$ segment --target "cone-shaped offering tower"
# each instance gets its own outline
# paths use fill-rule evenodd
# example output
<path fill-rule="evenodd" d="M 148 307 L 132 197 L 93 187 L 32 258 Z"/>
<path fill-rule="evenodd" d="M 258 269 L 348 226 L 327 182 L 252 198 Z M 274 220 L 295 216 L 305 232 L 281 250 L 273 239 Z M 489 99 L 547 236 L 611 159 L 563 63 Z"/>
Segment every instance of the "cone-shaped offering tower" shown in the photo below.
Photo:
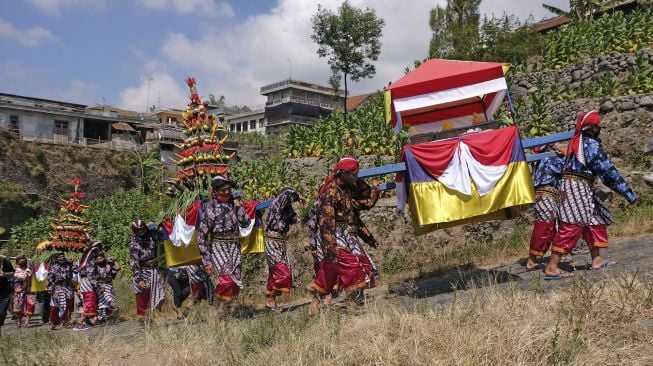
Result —
<path fill-rule="evenodd" d="M 62 200 L 59 216 L 54 219 L 50 224 L 53 230 L 50 236 L 50 241 L 46 242 L 43 249 L 65 251 L 83 251 L 88 247 L 90 240 L 90 233 L 92 229 L 91 221 L 85 218 L 85 213 L 89 206 L 83 205 L 81 202 L 85 195 L 79 189 L 81 181 L 78 179 L 73 179 L 71 183 L 74 189 L 68 200 Z"/>
<path fill-rule="evenodd" d="M 221 126 L 215 115 L 207 114 L 208 102 L 202 100 L 198 93 L 195 78 L 189 77 L 186 82 L 190 89 L 190 102 L 182 115 L 185 139 L 183 143 L 176 146 L 182 151 L 176 156 L 180 159 L 175 162 L 179 169 L 174 178 L 169 181 L 171 185 L 166 194 L 174 198 L 167 216 L 173 215 L 181 210 L 185 210 L 190 204 L 199 199 L 209 199 L 209 192 L 211 180 L 215 175 L 229 175 L 230 171 L 228 163 L 235 153 L 230 155 L 225 154 L 223 146 L 227 138 L 226 132 Z"/>

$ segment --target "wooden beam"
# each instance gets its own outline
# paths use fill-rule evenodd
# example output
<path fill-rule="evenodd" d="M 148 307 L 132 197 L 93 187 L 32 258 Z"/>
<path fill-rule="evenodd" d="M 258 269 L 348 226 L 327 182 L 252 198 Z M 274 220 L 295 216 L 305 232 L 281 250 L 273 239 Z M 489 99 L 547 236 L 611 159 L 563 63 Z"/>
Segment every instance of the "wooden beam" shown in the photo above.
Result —
<path fill-rule="evenodd" d="M 545 136 L 523 140 L 522 144 L 524 149 L 528 149 L 536 146 L 548 144 L 562 141 L 569 140 L 574 136 L 574 131 L 567 131 Z"/>

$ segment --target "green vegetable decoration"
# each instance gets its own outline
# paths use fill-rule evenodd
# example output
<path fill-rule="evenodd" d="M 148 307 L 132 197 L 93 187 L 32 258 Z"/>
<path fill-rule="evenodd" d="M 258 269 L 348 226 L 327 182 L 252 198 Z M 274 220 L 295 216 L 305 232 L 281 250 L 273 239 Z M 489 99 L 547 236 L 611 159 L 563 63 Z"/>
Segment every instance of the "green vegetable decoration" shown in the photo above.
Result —
<path fill-rule="evenodd" d="M 179 160 L 173 160 L 179 169 L 174 178 L 167 181 L 170 185 L 167 191 L 168 195 L 174 199 L 166 212 L 166 217 L 173 217 L 179 210 L 184 210 L 194 201 L 200 199 L 209 199 L 208 195 L 211 179 L 217 175 L 227 175 L 231 172 L 228 163 L 236 153 L 228 155 L 224 152 L 223 145 L 228 137 L 224 129 L 220 124 L 215 115 L 207 114 L 208 101 L 203 101 L 198 93 L 195 78 L 189 77 L 186 82 L 190 89 L 190 102 L 182 115 L 185 139 L 182 144 L 174 145 L 182 151 L 177 156 Z"/>
<path fill-rule="evenodd" d="M 73 251 L 82 252 L 89 246 L 90 240 L 90 234 L 92 230 L 92 222 L 84 217 L 85 213 L 89 206 L 84 205 L 80 202 L 84 198 L 84 194 L 78 189 L 82 182 L 76 178 L 71 181 L 74 189 L 68 200 L 62 200 L 59 216 L 52 220 L 50 224 L 53 230 L 50 236 L 50 240 L 40 244 L 38 249 L 65 251 Z"/>

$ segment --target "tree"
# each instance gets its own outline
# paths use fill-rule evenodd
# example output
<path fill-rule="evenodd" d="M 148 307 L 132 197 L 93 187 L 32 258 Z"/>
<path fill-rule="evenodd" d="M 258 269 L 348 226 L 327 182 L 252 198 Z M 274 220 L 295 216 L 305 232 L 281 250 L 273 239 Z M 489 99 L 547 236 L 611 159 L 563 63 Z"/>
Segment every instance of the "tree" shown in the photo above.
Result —
<path fill-rule="evenodd" d="M 318 47 L 317 53 L 319 57 L 329 57 L 328 63 L 333 73 L 330 81 L 330 85 L 337 85 L 334 79 L 342 77 L 344 81 L 344 87 L 345 97 L 343 103 L 345 123 L 347 119 L 346 101 L 348 92 L 347 80 L 358 81 L 362 78 L 370 78 L 377 72 L 371 61 L 376 61 L 380 55 L 382 30 L 385 22 L 376 16 L 374 10 L 368 8 L 362 9 L 351 6 L 349 1 L 345 1 L 338 9 L 337 14 L 318 5 L 318 12 L 312 17 L 313 29 L 312 40 L 317 43 Z"/>
<path fill-rule="evenodd" d="M 569 6 L 570 10 L 568 11 L 546 4 L 541 4 L 545 9 L 559 16 L 565 16 L 569 18 L 576 19 L 591 19 L 598 8 L 600 4 L 607 1 L 595 0 L 569 0 Z"/>
<path fill-rule="evenodd" d="M 429 24 L 433 33 L 429 49 L 429 55 L 433 58 L 464 59 L 473 59 L 478 46 L 480 15 L 479 7 L 481 0 L 448 0 L 445 7 L 437 6 L 431 10 Z"/>
<path fill-rule="evenodd" d="M 523 22 L 513 15 L 504 14 L 501 18 L 493 17 L 489 19 L 485 17 L 480 28 L 480 46 L 477 59 L 483 61 L 507 62 L 513 64 L 525 63 L 532 55 L 538 54 L 540 43 L 540 34 L 532 31 L 532 17 Z"/>

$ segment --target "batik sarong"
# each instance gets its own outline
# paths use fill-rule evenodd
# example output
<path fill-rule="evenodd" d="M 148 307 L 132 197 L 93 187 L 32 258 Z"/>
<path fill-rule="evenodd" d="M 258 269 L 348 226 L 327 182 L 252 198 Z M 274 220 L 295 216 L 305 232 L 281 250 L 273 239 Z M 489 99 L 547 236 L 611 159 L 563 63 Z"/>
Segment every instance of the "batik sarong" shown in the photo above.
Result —
<path fill-rule="evenodd" d="M 214 240 L 210 245 L 209 261 L 213 267 L 213 273 L 217 278 L 218 282 L 215 289 L 215 293 L 218 298 L 226 301 L 230 301 L 240 294 L 240 290 L 243 286 L 241 279 L 241 262 L 240 243 L 237 238 L 230 240 Z"/>
<path fill-rule="evenodd" d="M 287 240 L 285 235 L 272 232 L 268 232 L 265 242 L 265 254 L 269 272 L 266 290 L 269 295 L 276 291 L 283 292 L 289 292 L 294 286 L 292 271 L 289 258 L 287 251 Z"/>
<path fill-rule="evenodd" d="M 165 297 L 165 288 L 163 279 L 159 271 L 155 268 L 143 267 L 139 270 L 141 271 L 138 277 L 145 281 L 145 289 L 140 289 L 134 275 L 133 288 L 136 295 L 137 315 L 143 316 L 149 308 L 151 310 L 158 309 Z"/>

